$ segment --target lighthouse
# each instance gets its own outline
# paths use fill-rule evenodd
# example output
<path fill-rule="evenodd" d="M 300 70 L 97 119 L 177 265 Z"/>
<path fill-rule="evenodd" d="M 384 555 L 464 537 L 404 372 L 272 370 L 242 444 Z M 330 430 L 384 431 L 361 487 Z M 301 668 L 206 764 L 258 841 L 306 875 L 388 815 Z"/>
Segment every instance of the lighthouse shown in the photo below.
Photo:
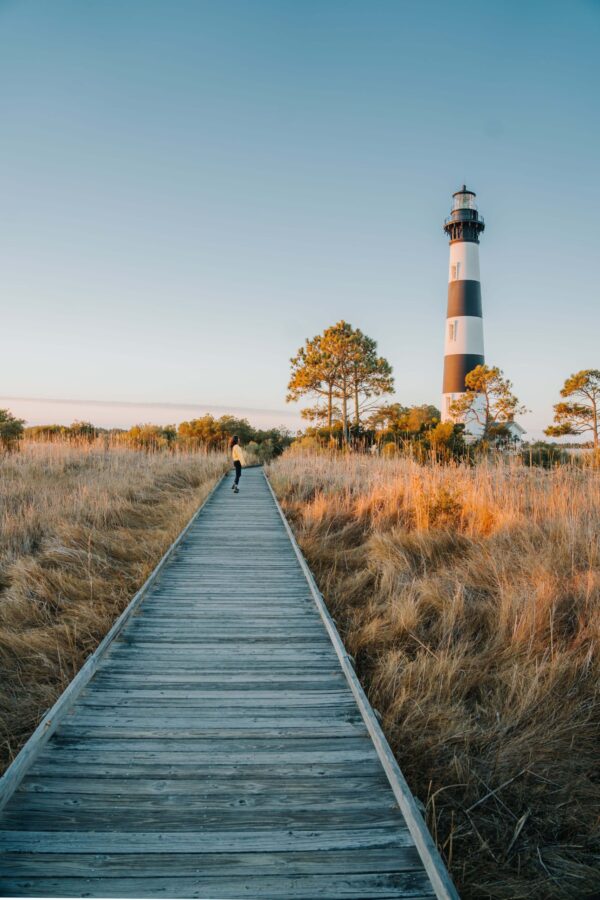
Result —
<path fill-rule="evenodd" d="M 453 420 L 449 410 L 452 404 L 465 390 L 465 376 L 477 366 L 484 363 L 483 326 L 479 258 L 479 236 L 485 227 L 483 219 L 478 213 L 475 193 L 463 185 L 453 196 L 451 215 L 444 221 L 444 231 L 449 235 L 450 247 L 447 315 L 446 326 L 442 408 L 442 421 Z M 479 428 L 477 423 L 471 423 L 468 430 L 474 438 L 478 436 Z"/>

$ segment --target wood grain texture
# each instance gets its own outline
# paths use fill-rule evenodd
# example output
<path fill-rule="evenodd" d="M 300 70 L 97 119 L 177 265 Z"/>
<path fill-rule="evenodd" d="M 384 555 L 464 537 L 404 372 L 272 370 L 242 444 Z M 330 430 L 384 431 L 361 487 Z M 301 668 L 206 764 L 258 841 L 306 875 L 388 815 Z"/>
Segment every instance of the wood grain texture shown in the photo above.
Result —
<path fill-rule="evenodd" d="M 309 875 L 302 874 L 284 875 L 267 873 L 236 877 L 231 875 L 214 876 L 176 877 L 170 875 L 160 878 L 146 876 L 82 878 L 51 878 L 47 876 L 4 879 L 6 896 L 55 897 L 97 896 L 121 898 L 125 897 L 203 898 L 224 898 L 245 897 L 251 900 L 309 900 L 324 897 L 339 900 L 350 900 L 370 898 L 431 898 L 424 871 L 414 871 L 351 874 L 332 872 Z"/>
<path fill-rule="evenodd" d="M 312 589 L 260 468 L 243 473 L 240 494 L 234 495 L 227 480 L 218 487 L 117 634 L 95 662 L 92 676 L 62 716 L 48 740 L 21 767 L 25 774 L 0 816 L 0 896 L 51 896 L 265 898 L 435 897 L 436 892 L 402 813 L 369 728 L 314 599 Z"/>

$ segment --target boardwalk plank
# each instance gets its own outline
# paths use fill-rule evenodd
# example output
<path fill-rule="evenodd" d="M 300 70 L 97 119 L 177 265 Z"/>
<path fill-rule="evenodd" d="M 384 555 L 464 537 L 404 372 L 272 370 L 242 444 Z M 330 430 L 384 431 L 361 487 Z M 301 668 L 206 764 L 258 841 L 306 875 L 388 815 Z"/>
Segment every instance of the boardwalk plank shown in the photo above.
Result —
<path fill-rule="evenodd" d="M 158 779 L 195 779 L 201 786 L 206 778 L 212 782 L 225 777 L 233 784 L 239 782 L 253 782 L 259 779 L 284 779 L 288 790 L 293 789 L 296 782 L 306 777 L 320 779 L 328 782 L 337 779 L 332 785 L 339 792 L 341 782 L 351 781 L 357 773 L 356 764 L 352 761 L 318 763 L 308 762 L 271 763 L 266 767 L 246 759 L 239 763 L 226 763 L 221 758 L 201 763 L 186 763 L 178 760 L 166 764 L 154 762 L 147 764 L 127 759 L 110 763 L 76 758 L 69 763 L 69 775 L 74 780 L 80 778 L 99 779 L 116 777 L 129 779 L 143 785 Z M 39 760 L 31 768 L 31 780 L 41 777 L 49 779 L 65 776 L 64 762 L 59 758 L 52 757 Z M 382 776 L 380 763 L 377 757 L 361 761 L 359 773 L 363 776 Z"/>
<path fill-rule="evenodd" d="M 369 824 L 373 827 L 402 827 L 402 819 L 398 810 L 368 807 L 341 809 L 331 809 L 325 806 L 284 809 L 211 809 L 157 808 L 151 811 L 133 803 L 130 807 L 101 810 L 87 806 L 77 809 L 66 810 L 51 805 L 40 807 L 28 804 L 18 796 L 20 810 L 6 809 L 5 824 L 19 830 L 72 830 L 78 833 L 82 830 L 110 831 L 118 821 L 119 830 L 128 832 L 151 831 L 159 832 L 197 829 L 202 827 L 222 830 L 277 828 L 284 830 L 290 828 L 310 828 L 316 821 L 323 830 L 328 827 L 349 830 Z"/>
<path fill-rule="evenodd" d="M 216 794 L 209 790 L 189 795 L 157 793 L 128 795 L 126 785 L 122 794 L 92 794 L 21 792 L 19 796 L 19 815 L 30 812 L 34 814 L 47 812 L 65 814 L 103 815 L 113 810 L 126 814 L 181 813 L 181 819 L 196 812 L 199 820 L 220 810 L 236 814 L 240 811 L 249 816 L 255 811 L 258 820 L 259 815 L 277 815 L 282 809 L 300 813 L 308 811 L 338 811 L 343 814 L 352 811 L 360 811 L 361 816 L 377 815 L 392 808 L 392 802 L 378 783 L 377 788 L 351 794 L 347 793 L 325 794 L 321 791 L 281 791 L 276 793 L 272 789 L 264 794 L 248 792 L 241 799 L 238 793 Z"/>
<path fill-rule="evenodd" d="M 56 855 L 80 853 L 110 853 L 117 854 L 134 852 L 151 855 L 162 852 L 177 853 L 220 853 L 350 850 L 355 852 L 372 847 L 386 848 L 394 855 L 399 848 L 412 847 L 413 843 L 407 831 L 396 827 L 358 827 L 352 830 L 331 828 L 307 829 L 233 829 L 229 831 L 191 828 L 182 832 L 168 831 L 164 832 L 84 831 L 79 833 L 70 831 L 0 831 L 0 848 L 3 852 L 36 852 Z M 328 860 L 324 856 L 323 861 L 325 868 Z"/>
<path fill-rule="evenodd" d="M 75 722 L 64 726 L 62 732 L 66 743 L 79 742 L 84 739 L 108 741 L 124 739 L 150 740 L 155 738 L 185 740 L 196 739 L 204 735 L 223 740 L 248 740 L 277 738 L 277 731 L 283 732 L 278 739 L 295 740 L 310 738 L 369 737 L 364 724 L 356 720 L 324 715 L 320 718 L 305 718 L 299 709 L 295 717 L 261 716 L 220 718 L 215 714 L 210 718 L 205 718 L 201 712 L 196 718 L 164 718 L 159 715 L 130 717 L 122 721 L 115 716 Z M 247 738 L 240 732 L 253 732 Z M 222 724 L 222 732 L 217 728 Z M 240 709 L 240 716 L 244 715 Z"/>
<path fill-rule="evenodd" d="M 85 896 L 123 897 L 212 898 L 248 897 L 254 900 L 312 900 L 316 897 L 327 897 L 333 900 L 350 900 L 354 898 L 388 898 L 395 897 L 418 898 L 433 897 L 425 873 L 420 871 L 376 874 L 323 873 L 316 875 L 278 876 L 247 876 L 250 880 L 240 894 L 240 876 L 183 878 L 168 876 L 161 878 L 136 877 L 124 878 L 48 878 L 5 879 L 5 892 L 13 895 L 21 893 L 31 897 L 52 895 L 61 897 L 80 896 L 83 890 Z"/>
<path fill-rule="evenodd" d="M 150 673 L 144 677 L 144 686 L 148 688 L 152 684 L 152 689 L 199 690 L 210 692 L 227 690 L 238 691 L 243 695 L 247 695 L 248 691 L 284 690 L 313 692 L 320 691 L 327 692 L 344 685 L 343 675 L 330 670 L 324 673 L 291 672 L 287 671 L 256 673 L 249 682 L 247 673 L 234 672 L 205 673 L 182 673 L 178 672 Z M 104 672 L 99 672 L 95 680 L 95 693 L 122 688 L 126 691 L 139 688 L 140 678 L 136 673 L 115 669 Z M 89 698 L 93 695 L 81 695 Z"/>
<path fill-rule="evenodd" d="M 95 690 L 82 696 L 81 705 L 86 706 L 131 706 L 140 707 L 144 705 L 144 701 L 158 702 L 162 699 L 170 701 L 182 700 L 187 708 L 194 701 L 201 703 L 204 709 L 215 703 L 222 708 L 229 706 L 237 707 L 241 705 L 246 709 L 247 691 L 216 689 L 210 692 L 198 687 L 184 690 L 178 688 L 164 688 L 150 689 L 146 686 L 142 688 L 127 689 L 120 691 L 107 689 Z M 351 706 L 352 702 L 345 690 L 313 691 L 310 687 L 305 690 L 295 691 L 285 687 L 281 689 L 270 690 L 260 689 L 252 692 L 252 707 L 266 707 L 271 709 L 275 706 L 292 707 L 333 706 L 337 709 L 344 705 Z"/>
<path fill-rule="evenodd" d="M 319 778 L 295 776 L 292 781 L 289 774 L 283 778 L 269 777 L 262 771 L 260 778 L 223 776 L 212 776 L 209 781 L 189 777 L 184 779 L 134 779 L 127 777 L 96 778 L 90 777 L 65 777 L 64 773 L 56 777 L 29 778 L 19 791 L 36 794 L 49 794 L 53 793 L 82 795 L 89 794 L 134 795 L 141 794 L 166 796 L 181 795 L 215 796 L 232 795 L 239 797 L 242 786 L 245 797 L 268 794 L 274 802 L 286 802 L 290 796 L 313 795 L 324 797 Z M 336 793 L 331 795 L 338 798 L 348 796 L 354 797 L 367 796 L 386 784 L 385 778 L 380 773 L 374 777 L 353 777 L 348 771 L 344 782 L 336 785 Z M 285 788 L 285 795 L 278 794 L 276 788 Z"/>
<path fill-rule="evenodd" d="M 372 849 L 362 848 L 360 855 L 354 850 L 330 851 L 326 862 L 321 851 L 230 853 L 164 853 L 149 854 L 145 859 L 145 877 L 178 876 L 185 877 L 203 874 L 219 875 L 234 868 L 237 875 L 300 874 L 316 874 L 337 871 L 347 873 L 377 873 L 389 871 L 416 870 L 420 868 L 420 860 L 414 847 L 396 848 L 394 855 L 390 854 L 387 847 Z M 62 854 L 57 860 L 54 854 L 6 853 L 3 858 L 2 868 L 6 877 L 26 877 L 46 874 L 44 868 L 50 865 L 56 877 L 85 877 L 128 876 L 140 864 L 137 855 L 132 853 L 96 854 Z"/>

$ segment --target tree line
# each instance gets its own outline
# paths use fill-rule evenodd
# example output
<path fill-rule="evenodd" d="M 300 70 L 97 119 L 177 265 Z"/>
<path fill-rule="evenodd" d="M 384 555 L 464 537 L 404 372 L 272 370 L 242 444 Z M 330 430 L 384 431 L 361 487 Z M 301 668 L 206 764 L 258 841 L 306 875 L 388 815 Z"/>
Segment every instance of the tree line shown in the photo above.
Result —
<path fill-rule="evenodd" d="M 241 442 L 252 451 L 260 461 L 266 461 L 280 454 L 293 440 L 292 434 L 284 427 L 265 429 L 254 428 L 247 419 L 227 415 L 217 418 L 209 414 L 175 425 L 137 424 L 126 430 L 117 428 L 107 429 L 96 426 L 91 422 L 77 421 L 68 426 L 53 424 L 25 427 L 25 421 L 12 415 L 9 410 L 0 410 L 0 446 L 7 450 L 15 450 L 22 439 L 38 442 L 66 442 L 80 445 L 93 442 L 103 438 L 112 446 L 121 446 L 151 452 L 182 449 L 189 450 L 223 451 L 227 448 L 231 437 L 235 434 L 239 436 Z"/>
<path fill-rule="evenodd" d="M 479 445 L 502 447 L 514 441 L 512 426 L 517 417 L 527 411 L 514 392 L 512 383 L 497 366 L 478 365 L 466 377 L 466 390 L 451 406 L 450 413 L 454 422 L 442 422 L 438 408 L 429 405 L 408 407 L 385 401 L 394 391 L 392 368 L 388 361 L 378 354 L 376 341 L 343 320 L 306 341 L 291 359 L 291 371 L 286 399 L 289 403 L 307 398 L 314 404 L 301 410 L 301 416 L 311 424 L 305 433 L 308 438 L 326 440 L 332 444 L 362 446 L 379 441 L 418 441 L 451 451 L 463 450 L 465 433 L 471 424 L 477 426 Z M 547 437 L 588 436 L 596 451 L 600 444 L 600 370 L 585 369 L 568 377 L 560 393 L 564 400 L 554 405 L 554 421 L 544 430 Z"/>

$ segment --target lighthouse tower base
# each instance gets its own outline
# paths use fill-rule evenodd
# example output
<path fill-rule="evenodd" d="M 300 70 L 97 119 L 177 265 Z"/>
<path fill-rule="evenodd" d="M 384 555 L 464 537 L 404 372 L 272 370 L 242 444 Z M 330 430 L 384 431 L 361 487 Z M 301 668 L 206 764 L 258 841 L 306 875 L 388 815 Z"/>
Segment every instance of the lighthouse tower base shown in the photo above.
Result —
<path fill-rule="evenodd" d="M 483 395 L 477 395 L 471 405 L 472 413 L 465 416 L 459 417 L 453 416 L 450 412 L 453 403 L 464 395 L 461 393 L 445 393 L 442 397 L 442 422 L 448 421 L 458 423 L 465 421 L 465 439 L 468 442 L 473 442 L 480 439 L 484 432 L 485 412 L 485 401 Z"/>

